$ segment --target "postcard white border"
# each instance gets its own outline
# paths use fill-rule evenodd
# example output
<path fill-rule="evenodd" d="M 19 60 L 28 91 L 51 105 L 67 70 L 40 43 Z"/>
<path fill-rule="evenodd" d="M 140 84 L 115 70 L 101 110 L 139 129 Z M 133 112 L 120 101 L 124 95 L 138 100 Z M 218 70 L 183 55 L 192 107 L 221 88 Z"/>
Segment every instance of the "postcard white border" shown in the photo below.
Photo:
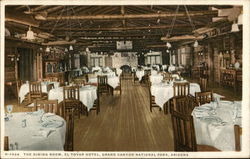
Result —
<path fill-rule="evenodd" d="M 217 153 L 213 152 L 209 153 L 201 152 L 138 152 L 120 152 L 122 151 L 114 152 L 90 152 L 86 151 L 82 152 L 59 152 L 55 151 L 51 152 L 31 151 L 21 151 L 17 153 L 21 156 L 9 155 L 7 157 L 14 158 L 53 158 L 53 156 L 34 156 L 35 153 L 40 153 L 52 154 L 61 153 L 63 157 L 58 155 L 54 158 L 68 158 L 70 155 L 70 158 L 136 158 L 182 158 L 184 154 L 188 154 L 188 156 L 184 156 L 184 158 L 191 158 L 197 157 L 201 158 L 206 157 L 215 158 L 232 157 L 245 157 L 250 156 L 249 147 L 250 140 L 249 131 L 250 133 L 249 124 L 250 126 L 249 119 L 250 104 L 249 100 L 250 96 L 249 94 L 250 90 L 249 88 L 250 78 L 249 74 L 250 72 L 250 55 L 249 57 L 250 51 L 249 43 L 250 35 L 249 29 L 250 13 L 250 0 L 183 0 L 121 0 L 117 1 L 113 0 L 88 0 L 84 1 L 76 0 L 2 0 L 1 3 L 1 46 L 1 71 L 0 69 L 1 77 L 0 82 L 1 96 L 0 100 L 1 104 L 1 116 L 2 118 L 4 114 L 4 74 L 4 9 L 5 5 L 48 5 L 174 5 L 178 4 L 183 5 L 183 4 L 190 5 L 190 4 L 197 5 L 206 5 L 210 4 L 219 5 L 243 5 L 243 97 L 242 95 L 243 103 L 242 101 L 243 109 L 243 119 L 242 123 L 243 127 L 243 146 L 241 152 L 221 152 Z M 1 141 L 3 141 L 4 125 L 3 126 L 4 120 L 1 118 Z M 3 146 L 3 142 L 1 142 L 1 156 L 4 157 Z M 107 153 L 114 153 L 117 155 L 111 156 L 102 156 Z M 24 154 L 29 152 L 34 155 L 29 156 L 25 156 Z M 142 156 L 134 156 L 138 153 L 142 154 Z M 128 155 L 124 156 L 117 156 L 120 155 L 123 153 Z M 97 156 L 86 155 L 91 154 L 97 154 Z M 177 156 L 171 156 L 171 154 L 175 154 Z M 81 156 L 77 156 L 77 154 L 81 154 Z M 157 156 L 151 156 L 150 154 L 155 155 Z M 11 152 L 16 154 L 17 152 Z M 10 151 L 6 153 L 10 153 Z M 161 154 L 162 156 L 158 155 Z"/>

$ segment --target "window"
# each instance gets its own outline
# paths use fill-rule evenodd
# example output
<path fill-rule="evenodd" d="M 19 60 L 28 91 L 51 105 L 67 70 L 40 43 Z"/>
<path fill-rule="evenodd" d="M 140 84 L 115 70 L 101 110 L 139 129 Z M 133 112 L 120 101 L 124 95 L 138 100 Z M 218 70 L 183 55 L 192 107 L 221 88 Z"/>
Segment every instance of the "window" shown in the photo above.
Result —
<path fill-rule="evenodd" d="M 102 57 L 91 57 L 91 65 L 92 67 L 99 66 L 103 66 L 103 64 Z"/>
<path fill-rule="evenodd" d="M 161 60 L 160 55 L 150 55 L 146 56 L 148 57 L 148 64 L 154 65 L 155 64 L 161 64 Z"/>

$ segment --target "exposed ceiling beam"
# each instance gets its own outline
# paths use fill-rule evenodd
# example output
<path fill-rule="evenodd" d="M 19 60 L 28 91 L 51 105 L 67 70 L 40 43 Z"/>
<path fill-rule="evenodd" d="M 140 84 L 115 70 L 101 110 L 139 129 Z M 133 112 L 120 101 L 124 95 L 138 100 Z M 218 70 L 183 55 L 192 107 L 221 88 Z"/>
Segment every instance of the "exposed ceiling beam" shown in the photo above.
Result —
<path fill-rule="evenodd" d="M 14 22 L 21 24 L 30 26 L 35 27 L 39 27 L 39 22 L 38 22 L 35 20 L 34 19 L 31 15 L 27 15 L 20 12 L 18 13 L 16 10 L 15 12 L 11 11 L 7 10 L 9 11 L 6 11 L 5 16 L 5 21 L 9 21 Z"/>
<path fill-rule="evenodd" d="M 65 19 L 76 20 L 90 20 L 109 19 L 138 19 L 157 18 L 172 18 L 173 16 L 180 17 L 187 17 L 186 12 L 173 13 L 171 12 L 169 13 L 162 13 L 144 14 L 132 14 L 120 15 L 122 14 L 116 15 L 83 15 L 65 16 L 60 16 L 62 17 L 56 16 L 49 16 L 48 15 L 47 20 L 56 20 L 60 19 L 67 20 Z M 216 11 L 210 10 L 212 11 L 190 11 L 189 14 L 191 16 L 206 16 L 210 15 L 212 16 L 216 16 L 218 15 L 218 11 L 214 10 Z"/>
<path fill-rule="evenodd" d="M 107 28 L 71 28 L 71 31 L 113 31 L 130 30 L 135 30 L 152 29 L 166 29 L 171 27 L 171 25 L 158 25 L 154 26 L 149 26 L 133 27 L 115 27 L 111 28 L 113 27 Z M 178 24 L 173 27 L 177 28 L 181 28 L 190 27 L 190 24 Z M 67 31 L 70 29 L 68 28 L 55 28 L 55 31 Z M 50 30 L 53 28 L 49 27 L 43 27 L 41 29 L 46 30 Z M 197 24 L 196 26 L 198 27 Z M 200 25 L 199 27 L 201 27 Z"/>

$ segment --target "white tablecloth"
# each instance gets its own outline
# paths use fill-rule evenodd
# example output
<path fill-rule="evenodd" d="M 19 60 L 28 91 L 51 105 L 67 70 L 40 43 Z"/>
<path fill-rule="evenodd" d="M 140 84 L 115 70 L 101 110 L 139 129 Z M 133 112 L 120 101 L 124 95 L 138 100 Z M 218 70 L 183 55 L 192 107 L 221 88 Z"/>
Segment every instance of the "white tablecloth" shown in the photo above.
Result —
<path fill-rule="evenodd" d="M 109 76 L 107 77 L 112 77 L 116 76 L 115 73 L 116 72 L 109 72 L 105 73 L 101 72 L 95 72 L 96 77 L 98 75 L 102 75 L 100 76 L 105 75 Z"/>
<path fill-rule="evenodd" d="M 234 128 L 234 124 L 241 125 L 241 103 L 236 103 L 238 104 L 228 101 L 221 101 L 219 105 L 219 107 L 215 108 L 214 106 L 215 102 L 212 102 L 195 108 L 192 113 L 193 117 L 194 124 L 197 143 L 197 144 L 208 145 L 212 146 L 223 151 L 235 151 L 235 145 Z"/>
<path fill-rule="evenodd" d="M 29 85 L 30 84 L 27 83 L 23 84 L 20 88 L 19 95 L 20 99 L 20 103 L 21 102 L 24 100 L 25 96 L 29 91 Z M 41 82 L 42 90 L 42 92 L 47 93 L 48 93 L 47 90 L 47 86 L 48 84 L 52 84 L 53 83 L 56 89 L 57 88 L 59 87 L 59 82 Z"/>
<path fill-rule="evenodd" d="M 151 75 L 157 75 L 158 72 L 155 70 L 151 70 Z"/>
<path fill-rule="evenodd" d="M 9 118 L 9 121 L 5 121 L 5 131 L 4 129 L 5 134 L 4 135 L 9 137 L 9 145 L 12 144 L 14 145 L 14 150 L 35 150 L 33 151 L 46 150 L 52 151 L 59 150 L 64 150 L 65 137 L 66 129 L 66 123 L 64 119 L 59 116 L 55 115 L 51 113 L 47 113 L 42 117 L 43 122 L 39 123 L 41 115 L 37 114 L 32 114 L 21 112 L 23 113 L 12 113 L 12 117 Z M 57 127 L 43 127 L 43 124 L 47 124 L 48 123 L 56 124 Z M 38 134 L 42 132 L 49 133 L 47 132 L 51 131 L 46 138 L 46 136 L 36 136 L 42 134 Z M 26 127 L 22 127 L 22 120 L 23 120 L 26 119 Z M 16 148 L 15 143 L 17 143 L 17 147 L 19 148 Z"/>
<path fill-rule="evenodd" d="M 171 72 L 176 70 L 176 67 L 172 65 L 168 67 L 168 72 Z"/>
<path fill-rule="evenodd" d="M 159 84 L 153 84 L 151 87 L 151 93 L 154 97 L 155 95 L 155 100 L 156 104 L 163 108 L 163 105 L 170 99 L 174 96 L 174 93 L 173 84 L 161 83 L 157 83 Z M 195 95 L 195 92 L 201 92 L 199 84 L 195 83 L 190 83 L 190 94 Z"/>
<path fill-rule="evenodd" d="M 118 76 L 120 76 L 120 75 L 122 72 L 123 71 L 119 68 L 117 68 L 116 71 Z"/>
<path fill-rule="evenodd" d="M 120 81 L 118 76 L 112 76 L 108 77 L 107 83 L 109 83 L 107 84 L 114 88 L 116 88 L 119 84 Z M 92 77 L 90 78 L 89 79 L 89 83 L 97 83 L 98 81 L 97 82 L 97 77 Z"/>
<path fill-rule="evenodd" d="M 97 71 L 102 71 L 101 67 L 97 66 L 92 68 L 92 72 Z"/>
<path fill-rule="evenodd" d="M 142 71 L 136 71 L 136 75 L 138 78 L 140 82 L 141 80 L 144 75 L 144 70 L 140 70 Z"/>
<path fill-rule="evenodd" d="M 163 79 L 163 76 L 161 75 L 155 74 L 157 75 L 151 75 L 150 78 L 150 82 L 153 84 L 161 83 Z"/>
<path fill-rule="evenodd" d="M 90 85 L 86 86 L 80 87 L 79 92 L 80 90 L 80 101 L 88 108 L 88 112 L 93 106 L 94 102 L 97 98 L 97 87 L 95 86 L 88 86 Z M 60 87 L 59 88 L 51 90 L 48 95 L 48 99 L 51 100 L 57 99 L 59 103 L 63 101 L 63 89 L 64 88 Z"/>

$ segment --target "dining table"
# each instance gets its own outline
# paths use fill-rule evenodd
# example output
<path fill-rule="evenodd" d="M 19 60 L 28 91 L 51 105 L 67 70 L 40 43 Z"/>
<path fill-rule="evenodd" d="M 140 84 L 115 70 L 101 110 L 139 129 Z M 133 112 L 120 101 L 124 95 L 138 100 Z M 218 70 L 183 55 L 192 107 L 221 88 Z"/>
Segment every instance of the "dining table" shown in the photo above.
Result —
<path fill-rule="evenodd" d="M 101 71 L 97 72 L 95 72 L 95 73 L 96 76 L 100 75 L 101 76 L 105 76 L 105 75 L 109 77 L 113 77 L 116 76 L 115 72 L 110 71 L 112 72 L 107 72 L 105 73 Z"/>
<path fill-rule="evenodd" d="M 108 85 L 112 87 L 113 88 L 115 88 L 119 85 L 120 81 L 119 77 L 117 76 L 108 76 L 108 80 L 107 81 Z M 90 77 L 88 82 L 91 83 L 98 83 L 97 77 Z"/>
<path fill-rule="evenodd" d="M 20 88 L 19 93 L 20 102 L 22 102 L 24 100 L 25 96 L 29 91 L 29 82 L 25 82 L 27 83 L 22 84 Z M 55 82 L 43 81 L 45 82 L 41 82 L 42 92 L 44 93 L 48 93 L 47 86 L 47 85 L 52 84 L 54 84 L 54 87 L 57 88 L 58 88 L 60 84 L 59 82 Z"/>
<path fill-rule="evenodd" d="M 160 74 L 156 74 L 158 73 L 150 75 L 150 82 L 153 84 L 161 83 L 163 79 L 163 76 Z"/>
<path fill-rule="evenodd" d="M 94 103 L 94 102 L 97 98 L 97 88 L 96 86 L 88 85 L 84 85 L 86 86 L 81 86 L 79 89 L 80 94 L 79 95 L 80 100 L 84 106 L 85 105 L 87 107 L 88 111 L 93 107 Z M 58 87 L 58 88 L 51 90 L 48 95 L 48 99 L 51 100 L 55 100 L 57 99 L 59 103 L 63 101 L 63 87 Z"/>
<path fill-rule="evenodd" d="M 138 76 L 138 78 L 140 82 L 145 73 L 144 70 L 137 70 L 136 73 L 137 78 Z"/>
<path fill-rule="evenodd" d="M 234 125 L 242 126 L 242 115 L 241 111 L 242 101 L 232 101 L 216 100 L 218 101 L 213 101 L 194 108 L 192 112 L 193 119 L 197 144 L 207 145 L 212 146 L 222 151 L 235 151 L 235 142 L 234 129 Z"/>
<path fill-rule="evenodd" d="M 64 149 L 66 129 L 66 121 L 61 117 L 52 113 L 44 113 L 43 109 L 33 112 L 18 112 L 5 115 L 4 128 L 4 136 L 8 136 L 9 142 L 9 150 L 12 151 L 63 151 Z"/>
<path fill-rule="evenodd" d="M 164 104 L 168 101 L 173 97 L 174 97 L 174 89 L 173 87 L 174 83 L 173 81 L 171 82 L 166 82 L 156 83 L 152 84 L 150 90 L 151 88 L 151 93 L 155 98 L 155 103 L 163 109 Z M 196 83 L 190 83 L 190 94 L 194 96 L 195 96 L 195 92 L 201 92 L 200 85 Z M 181 80 L 183 81 L 177 81 L 180 82 L 188 82 L 185 80 Z"/>

